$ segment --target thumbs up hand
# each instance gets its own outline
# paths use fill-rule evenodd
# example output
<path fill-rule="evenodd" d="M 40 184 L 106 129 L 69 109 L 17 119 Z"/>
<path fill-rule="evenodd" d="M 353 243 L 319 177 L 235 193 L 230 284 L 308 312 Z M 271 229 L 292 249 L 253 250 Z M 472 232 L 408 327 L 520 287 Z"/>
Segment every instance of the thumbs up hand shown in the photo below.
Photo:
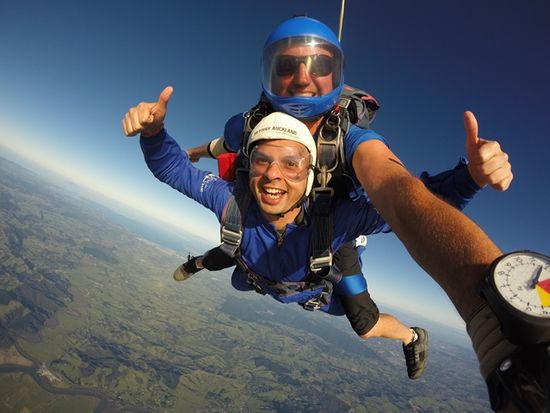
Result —
<path fill-rule="evenodd" d="M 489 185 L 495 189 L 502 191 L 507 190 L 511 183 L 513 176 L 511 169 L 511 165 L 508 159 L 508 154 L 502 151 L 498 142 L 484 139 L 478 136 L 478 126 L 477 121 L 472 112 L 466 111 L 464 114 L 464 121 L 466 133 L 466 151 L 469 162 L 468 169 L 471 176 L 478 186 L 482 187 Z"/>
<path fill-rule="evenodd" d="M 145 136 L 153 136 L 159 132 L 163 127 L 165 116 L 166 116 L 167 106 L 173 92 L 173 88 L 169 86 L 164 89 L 160 94 L 157 102 L 141 102 L 136 106 L 129 109 L 122 121 L 123 130 L 126 136 L 134 136 L 139 133 Z"/>

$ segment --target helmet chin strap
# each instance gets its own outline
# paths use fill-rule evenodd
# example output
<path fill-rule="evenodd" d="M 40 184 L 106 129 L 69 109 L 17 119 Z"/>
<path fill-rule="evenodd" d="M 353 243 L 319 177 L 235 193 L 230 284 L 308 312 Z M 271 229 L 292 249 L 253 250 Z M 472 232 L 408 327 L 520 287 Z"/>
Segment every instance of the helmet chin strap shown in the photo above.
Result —
<path fill-rule="evenodd" d="M 295 209 L 296 208 L 301 208 L 307 199 L 307 196 L 303 195 L 296 203 L 284 212 L 278 214 L 278 216 L 282 218 L 289 212 Z"/>
<path fill-rule="evenodd" d="M 321 114 L 315 115 L 308 117 L 303 118 L 299 118 L 300 122 L 301 121 L 307 125 L 309 124 L 313 124 L 322 118 L 325 114 L 323 113 Z"/>

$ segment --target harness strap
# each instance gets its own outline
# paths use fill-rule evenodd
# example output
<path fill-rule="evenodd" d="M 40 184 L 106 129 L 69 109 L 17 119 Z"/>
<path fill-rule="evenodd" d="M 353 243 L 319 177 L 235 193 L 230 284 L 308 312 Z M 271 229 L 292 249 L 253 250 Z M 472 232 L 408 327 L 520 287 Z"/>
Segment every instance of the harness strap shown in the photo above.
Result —
<path fill-rule="evenodd" d="M 304 292 L 322 289 L 318 296 L 311 299 L 301 305 L 313 306 L 313 302 L 317 302 L 321 305 L 328 304 L 330 295 L 332 294 L 333 288 L 332 282 L 322 279 L 315 283 L 311 282 L 299 282 L 291 283 L 277 282 L 266 278 L 252 271 L 239 254 L 234 259 L 237 265 L 247 276 L 247 283 L 253 287 L 256 292 L 265 295 L 271 290 L 281 296 L 290 296 Z M 311 308 L 312 311 L 317 308 Z"/>
<path fill-rule="evenodd" d="M 347 171 L 347 165 L 344 152 L 344 139 L 348 131 L 350 124 L 348 109 L 352 101 L 349 97 L 341 96 L 338 104 L 325 119 L 319 131 L 317 139 L 317 163 L 316 167 L 317 173 L 317 184 L 312 191 L 313 204 L 312 215 L 313 235 L 310 262 L 310 270 L 322 277 L 328 276 L 333 263 L 332 244 L 332 229 L 333 225 L 331 211 L 332 199 L 334 195 L 334 189 L 328 186 L 335 171 L 339 168 L 341 174 L 345 175 Z"/>
<path fill-rule="evenodd" d="M 332 238 L 332 225 L 331 202 L 333 193 L 331 188 L 315 188 L 312 192 L 313 201 L 312 204 L 312 237 L 311 246 L 310 269 L 311 272 L 321 277 L 328 275 L 333 262 L 333 258 L 331 242 Z"/>
<path fill-rule="evenodd" d="M 266 116 L 273 111 L 272 107 L 267 99 L 264 94 L 262 94 L 257 104 L 247 112 L 244 115 L 245 120 L 243 134 L 241 144 L 241 152 L 248 156 L 247 149 L 249 136 L 254 127 Z"/>
<path fill-rule="evenodd" d="M 357 118 L 357 107 L 350 97 L 341 96 L 337 105 L 325 118 L 317 137 L 317 184 L 312 192 L 312 245 L 309 269 L 309 278 L 319 279 L 331 288 L 324 288 L 321 294 L 303 305 L 305 309 L 316 309 L 328 301 L 328 296 L 332 291 L 332 284 L 336 285 L 343 276 L 332 269 L 333 260 L 332 247 L 333 222 L 331 209 L 334 190 L 329 184 L 335 171 L 339 168 L 342 175 L 346 174 L 348 168 L 345 158 L 343 141 L 350 127 L 350 113 Z M 246 179 L 244 172 L 248 173 L 247 165 L 243 168 L 237 169 L 237 176 L 234 194 L 229 201 L 222 221 L 221 232 L 222 243 L 220 247 L 228 256 L 233 257 L 238 266 L 247 274 L 247 281 L 258 293 L 265 294 L 265 286 L 272 288 L 280 294 L 294 293 L 299 290 L 320 288 L 320 284 L 307 283 L 298 287 L 284 283 L 276 283 L 252 272 L 240 257 L 239 250 L 242 234 L 243 222 L 251 197 L 250 191 L 245 187 Z M 245 114 L 245 126 L 243 132 L 243 139 L 239 156 L 241 162 L 244 157 L 250 132 L 272 109 L 263 94 L 258 104 Z"/>
<path fill-rule="evenodd" d="M 237 178 L 233 195 L 229 198 L 226 209 L 222 218 L 220 233 L 222 243 L 219 248 L 230 257 L 236 257 L 242 239 L 243 217 L 245 217 L 251 200 L 251 194 L 246 185 L 246 178 L 248 175 L 248 169 L 244 166 L 236 170 Z"/>

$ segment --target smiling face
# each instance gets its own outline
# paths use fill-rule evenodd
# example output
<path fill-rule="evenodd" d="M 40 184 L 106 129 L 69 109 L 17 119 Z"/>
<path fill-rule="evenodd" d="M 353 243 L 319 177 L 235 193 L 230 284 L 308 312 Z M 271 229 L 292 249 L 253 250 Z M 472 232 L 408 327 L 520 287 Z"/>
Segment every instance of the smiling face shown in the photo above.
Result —
<path fill-rule="evenodd" d="M 287 224 L 293 222 L 300 209 L 295 207 L 306 191 L 310 159 L 309 151 L 299 142 L 284 140 L 269 140 L 260 142 L 253 150 L 258 156 L 256 162 L 252 156 L 251 159 L 249 186 L 264 216 L 277 227 L 283 227 Z M 301 171 L 292 171 L 298 161 Z"/>
<path fill-rule="evenodd" d="M 287 65 L 283 66 L 286 70 L 274 70 L 272 77 L 272 90 L 274 94 L 285 97 L 293 96 L 312 97 L 324 96 L 333 90 L 332 53 L 324 48 L 318 46 L 300 45 L 290 47 L 279 54 L 276 58 L 278 61 L 275 68 L 281 68 L 280 62 Z M 327 74 L 327 67 L 329 70 Z"/>

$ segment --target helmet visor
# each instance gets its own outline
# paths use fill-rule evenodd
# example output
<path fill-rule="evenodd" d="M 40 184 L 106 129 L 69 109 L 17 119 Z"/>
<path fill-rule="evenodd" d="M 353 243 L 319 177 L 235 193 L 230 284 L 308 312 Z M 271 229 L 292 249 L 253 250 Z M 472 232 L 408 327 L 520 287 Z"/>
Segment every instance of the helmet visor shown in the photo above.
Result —
<path fill-rule="evenodd" d="M 306 97 L 319 97 L 330 93 L 341 85 L 342 79 L 343 58 L 341 50 L 337 47 L 317 37 L 311 36 L 301 36 L 282 39 L 266 47 L 262 59 L 262 78 L 264 89 L 271 94 L 282 97 L 299 95 L 304 92 Z"/>

